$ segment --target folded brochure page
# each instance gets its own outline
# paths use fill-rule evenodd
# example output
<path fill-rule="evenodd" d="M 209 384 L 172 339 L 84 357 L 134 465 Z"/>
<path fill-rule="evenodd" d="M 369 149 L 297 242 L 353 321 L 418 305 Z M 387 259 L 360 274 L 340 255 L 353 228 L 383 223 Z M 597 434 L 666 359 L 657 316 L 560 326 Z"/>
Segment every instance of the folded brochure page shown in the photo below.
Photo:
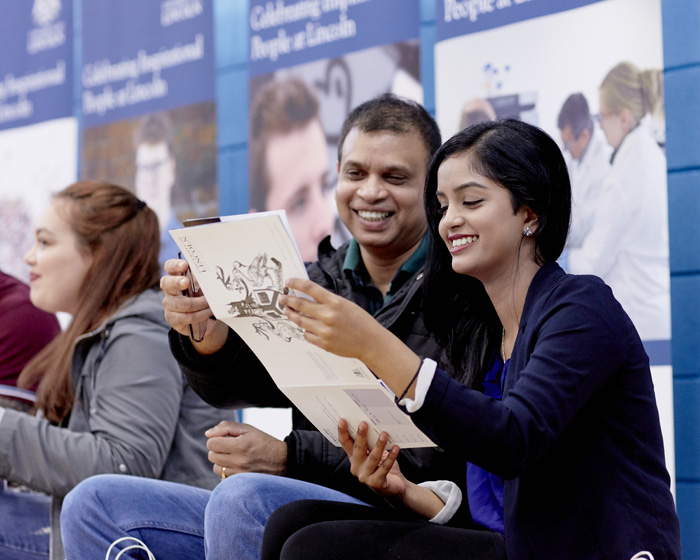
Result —
<path fill-rule="evenodd" d="M 359 360 L 337 356 L 315 346 L 304 339 L 302 330 L 285 316 L 278 301 L 287 278 L 309 278 L 289 228 L 284 210 L 220 217 L 217 222 L 198 225 L 170 231 L 201 288 L 215 316 L 235 331 L 255 353 L 279 388 L 290 400 L 334 445 L 338 446 L 337 425 L 340 418 L 347 419 L 350 433 L 354 438 L 360 421 L 365 420 L 369 426 L 368 441 L 373 448 L 381 431 L 389 433 L 389 445 L 396 444 L 403 448 L 434 446 L 433 442 L 415 426 L 409 417 L 395 405 L 393 393 Z M 238 373 L 232 363 L 232 375 L 246 375 L 246 371 Z"/>

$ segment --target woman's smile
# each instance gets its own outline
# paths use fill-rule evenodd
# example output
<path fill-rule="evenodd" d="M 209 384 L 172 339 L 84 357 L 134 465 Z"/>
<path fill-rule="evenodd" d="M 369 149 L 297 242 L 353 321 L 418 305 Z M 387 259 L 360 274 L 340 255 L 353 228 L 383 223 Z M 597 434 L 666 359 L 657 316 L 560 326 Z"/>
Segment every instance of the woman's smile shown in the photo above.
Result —
<path fill-rule="evenodd" d="M 477 235 L 471 235 L 455 234 L 448 236 L 448 243 L 447 245 L 450 253 L 454 254 L 466 249 L 479 239 Z"/>

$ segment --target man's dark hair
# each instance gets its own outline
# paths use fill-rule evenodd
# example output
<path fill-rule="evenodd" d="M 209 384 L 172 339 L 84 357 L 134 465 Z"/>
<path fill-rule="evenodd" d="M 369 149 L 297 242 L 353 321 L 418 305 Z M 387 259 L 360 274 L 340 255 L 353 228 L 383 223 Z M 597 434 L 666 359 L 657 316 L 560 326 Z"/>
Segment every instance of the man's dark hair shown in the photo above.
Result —
<path fill-rule="evenodd" d="M 582 93 L 574 93 L 569 96 L 564 103 L 560 111 L 558 118 L 558 128 L 562 130 L 570 125 L 574 138 L 578 138 L 583 130 L 593 131 L 593 121 L 590 114 L 589 106 L 585 97 Z"/>
<path fill-rule="evenodd" d="M 160 113 L 155 113 L 144 116 L 139 122 L 133 138 L 133 142 L 135 150 L 140 144 L 155 144 L 166 143 L 171 157 L 174 153 L 174 132 L 172 122 L 166 113 L 162 112 Z"/>
<path fill-rule="evenodd" d="M 355 107 L 346 118 L 341 129 L 338 145 L 338 161 L 341 161 L 344 141 L 350 131 L 355 128 L 364 133 L 379 132 L 387 131 L 402 134 L 414 131 L 418 132 L 422 138 L 430 160 L 441 144 L 441 135 L 437 124 L 427 111 L 417 102 L 397 96 L 393 94 L 386 93 L 378 96 Z"/>

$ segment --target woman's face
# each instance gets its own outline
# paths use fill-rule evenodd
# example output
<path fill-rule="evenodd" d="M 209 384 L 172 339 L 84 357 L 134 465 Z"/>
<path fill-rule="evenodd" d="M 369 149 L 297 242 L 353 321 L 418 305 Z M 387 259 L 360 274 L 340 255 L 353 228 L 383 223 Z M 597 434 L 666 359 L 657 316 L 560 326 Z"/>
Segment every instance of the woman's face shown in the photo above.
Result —
<path fill-rule="evenodd" d="M 523 231 L 526 225 L 530 225 L 534 233 L 536 226 L 531 214 L 525 206 L 514 213 L 510 192 L 499 184 L 475 172 L 471 163 L 471 155 L 462 153 L 448 158 L 440 166 L 437 173 L 438 185 L 436 194 L 440 207 L 439 232 L 452 257 L 452 267 L 455 272 L 477 278 L 485 284 L 499 280 L 511 282 L 518 259 L 522 257 L 533 259 L 531 247 L 524 247 Z"/>
<path fill-rule="evenodd" d="M 616 113 L 612 111 L 601 94 L 600 99 L 600 110 L 599 119 L 600 125 L 606 137 L 608 144 L 616 150 L 629 130 L 629 126 L 623 113 Z"/>
<path fill-rule="evenodd" d="M 30 267 L 30 299 L 35 306 L 47 312 L 64 312 L 72 314 L 76 313 L 79 291 L 93 258 L 86 252 L 80 250 L 77 236 L 60 214 L 61 205 L 70 204 L 66 201 L 56 200 L 46 208 L 37 221 L 35 232 L 35 242 L 25 256 L 25 261 Z"/>

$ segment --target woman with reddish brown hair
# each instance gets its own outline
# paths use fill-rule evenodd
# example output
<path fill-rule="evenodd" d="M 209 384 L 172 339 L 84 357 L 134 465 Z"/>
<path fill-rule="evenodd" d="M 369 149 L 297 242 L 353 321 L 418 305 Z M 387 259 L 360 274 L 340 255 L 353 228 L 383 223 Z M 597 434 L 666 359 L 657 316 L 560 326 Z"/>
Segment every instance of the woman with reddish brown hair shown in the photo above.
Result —
<path fill-rule="evenodd" d="M 221 414 L 201 401 L 186 384 L 170 352 L 158 283 L 159 228 L 155 213 L 142 201 L 123 188 L 103 182 L 84 181 L 73 184 L 55 195 L 37 222 L 35 243 L 24 258 L 30 267 L 30 295 L 33 305 L 46 311 L 70 313 L 71 324 L 26 366 L 17 382 L 26 388 L 38 383 L 36 416 L 0 408 L 0 476 L 16 487 L 0 493 L 0 558 L 11 559 L 50 557 L 63 558 L 57 521 L 63 496 L 80 481 L 94 474 L 119 473 L 170 480 L 211 489 L 218 482 L 207 459 L 204 431 L 222 419 Z M 47 530 L 51 525 L 51 548 Z"/>

